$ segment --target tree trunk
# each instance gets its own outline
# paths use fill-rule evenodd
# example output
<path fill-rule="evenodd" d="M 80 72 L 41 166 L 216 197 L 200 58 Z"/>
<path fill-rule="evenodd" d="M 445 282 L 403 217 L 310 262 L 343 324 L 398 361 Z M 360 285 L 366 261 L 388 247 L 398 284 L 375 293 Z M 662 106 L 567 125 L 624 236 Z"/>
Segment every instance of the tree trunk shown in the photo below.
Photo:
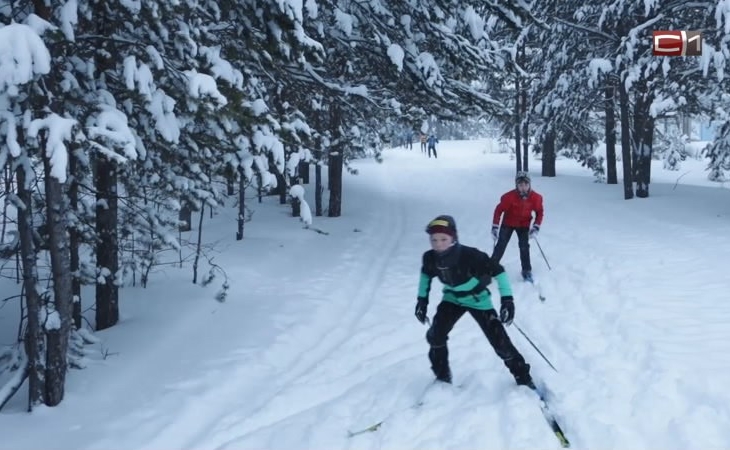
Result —
<path fill-rule="evenodd" d="M 651 176 L 651 170 L 653 143 L 654 125 L 654 120 L 646 109 L 644 118 L 642 122 L 643 126 L 640 131 L 641 137 L 637 151 L 637 161 L 636 196 L 640 198 L 645 198 L 649 197 L 649 187 Z"/>
<path fill-rule="evenodd" d="M 322 184 L 322 166 L 319 160 L 315 166 L 315 215 L 318 217 L 323 215 L 323 196 L 324 188 Z"/>
<path fill-rule="evenodd" d="M 330 184 L 330 191 L 328 211 L 328 217 L 340 217 L 342 205 L 343 171 L 345 146 L 341 132 L 342 116 L 339 106 L 333 103 L 330 107 L 329 124 L 328 128 L 331 132 L 333 137 L 332 141 L 333 145 L 330 149 L 328 156 L 328 162 L 330 173 L 329 186 Z"/>
<path fill-rule="evenodd" d="M 515 148 L 516 170 L 518 172 L 522 170 L 521 145 L 521 123 L 520 90 L 520 75 L 516 71 L 515 78 L 515 106 L 514 110 L 515 116 L 514 120 L 515 120 L 514 130 L 515 136 Z"/>
<path fill-rule="evenodd" d="M 204 217 L 204 209 L 205 203 L 201 203 L 199 225 L 198 234 L 198 239 L 196 247 L 196 253 L 193 265 L 193 284 L 197 284 L 199 260 L 201 254 L 202 244 L 202 229 Z"/>
<path fill-rule="evenodd" d="M 622 158 L 623 173 L 624 199 L 631 199 L 634 197 L 633 184 L 632 161 L 632 145 L 630 132 L 629 113 L 629 97 L 625 87 L 624 81 L 618 83 L 620 108 L 621 132 Z"/>
<path fill-rule="evenodd" d="M 328 217 L 341 217 L 343 174 L 343 170 L 344 160 L 341 147 L 343 147 L 341 143 L 336 150 L 329 153 L 329 163 L 331 175 L 330 184 L 331 189 L 330 191 L 328 211 Z"/>
<path fill-rule="evenodd" d="M 520 106 L 521 110 L 521 124 L 522 128 L 521 132 L 523 156 L 522 163 L 523 170 L 527 172 L 529 171 L 529 143 L 528 126 L 529 122 L 528 115 L 527 90 L 525 85 L 521 92 L 521 102 Z M 519 58 L 521 66 L 525 64 L 525 44 L 521 46 Z"/>
<path fill-rule="evenodd" d="M 188 232 L 192 229 L 191 225 L 192 221 L 192 209 L 189 203 L 185 199 L 182 203 L 181 208 L 179 212 L 179 219 L 180 223 L 178 229 L 181 232 Z"/>
<path fill-rule="evenodd" d="M 228 176 L 227 178 L 226 176 L 227 195 L 231 196 L 235 194 L 235 180 L 233 176 Z"/>
<path fill-rule="evenodd" d="M 301 201 L 296 197 L 291 197 L 292 218 L 293 217 L 300 217 L 301 215 Z M 301 178 L 294 180 L 293 184 L 300 184 L 301 182 Z"/>
<path fill-rule="evenodd" d="M 60 404 L 64 397 L 65 387 L 65 379 L 68 367 L 67 358 L 72 319 L 71 314 L 73 300 L 70 243 L 67 234 L 67 221 L 65 215 L 68 209 L 63 184 L 56 178 L 51 175 L 51 163 L 47 157 L 42 157 L 45 171 L 45 188 L 49 235 L 50 258 L 53 283 L 53 309 L 47 306 L 47 310 L 54 310 L 58 317 L 48 316 L 45 326 L 47 337 L 46 384 L 46 405 L 53 406 Z"/>
<path fill-rule="evenodd" d="M 98 275 L 103 277 L 103 283 L 97 280 L 96 289 L 96 330 L 103 330 L 116 324 L 119 320 L 118 289 L 115 278 L 118 270 L 118 248 L 117 225 L 118 204 L 117 197 L 117 171 L 116 162 L 100 156 L 95 160 L 95 179 L 97 203 L 96 210 L 96 229 L 98 242 L 96 249 L 97 267 Z"/>
<path fill-rule="evenodd" d="M 632 181 L 637 182 L 639 165 L 638 163 L 645 117 L 644 110 L 646 109 L 645 98 L 642 91 L 642 87 L 643 79 L 635 84 L 637 88 L 637 92 L 635 96 L 634 101 L 632 144 Z"/>
<path fill-rule="evenodd" d="M 237 223 L 238 227 L 236 235 L 236 240 L 242 240 L 244 235 L 245 213 L 245 184 L 246 180 L 244 174 L 243 168 L 239 168 L 240 175 L 239 180 L 239 204 L 238 219 Z"/>
<path fill-rule="evenodd" d="M 546 133 L 542 147 L 542 176 L 549 177 L 556 177 L 556 161 L 555 138 L 555 132 L 551 129 Z"/>
<path fill-rule="evenodd" d="M 17 194 L 24 207 L 17 208 L 18 226 L 24 288 L 27 311 L 27 328 L 24 337 L 24 343 L 29 362 L 29 397 L 28 410 L 32 412 L 33 408 L 46 402 L 45 388 L 46 364 L 46 347 L 45 334 L 40 322 L 41 310 L 41 300 L 37 290 L 38 278 L 36 259 L 36 251 L 33 236 L 33 223 L 32 194 L 26 183 L 30 182 L 26 177 L 24 166 L 19 165 L 16 172 L 17 182 Z"/>
<path fill-rule="evenodd" d="M 288 194 L 286 178 L 284 174 L 278 168 L 272 159 L 270 159 L 270 166 L 272 171 L 273 171 L 277 181 L 277 185 L 276 190 L 278 194 L 280 204 L 286 204 Z"/>
<path fill-rule="evenodd" d="M 310 183 L 310 166 L 309 162 L 301 160 L 298 167 L 299 172 L 299 176 L 301 180 L 301 183 L 306 185 Z"/>
<path fill-rule="evenodd" d="M 263 186 L 262 188 L 263 179 L 261 173 L 258 171 L 256 171 L 256 177 L 258 185 L 257 187 L 257 191 L 258 203 L 262 203 L 263 193 Z"/>
<path fill-rule="evenodd" d="M 80 276 L 80 238 L 79 225 L 75 224 L 69 228 L 70 266 L 72 277 L 72 293 L 73 297 L 72 314 L 74 325 L 77 330 L 82 327 L 81 279 Z M 78 175 L 80 170 L 78 158 L 75 153 L 78 149 L 69 152 L 69 171 L 71 175 L 68 192 L 70 209 L 76 217 L 79 213 L 78 206 L 78 193 L 79 189 L 78 180 Z"/>
<path fill-rule="evenodd" d="M 618 184 L 617 175 L 616 146 L 616 137 L 615 98 L 615 90 L 613 85 L 609 84 L 605 89 L 605 101 L 604 105 L 605 113 L 605 132 L 606 148 L 607 170 L 607 184 Z"/>

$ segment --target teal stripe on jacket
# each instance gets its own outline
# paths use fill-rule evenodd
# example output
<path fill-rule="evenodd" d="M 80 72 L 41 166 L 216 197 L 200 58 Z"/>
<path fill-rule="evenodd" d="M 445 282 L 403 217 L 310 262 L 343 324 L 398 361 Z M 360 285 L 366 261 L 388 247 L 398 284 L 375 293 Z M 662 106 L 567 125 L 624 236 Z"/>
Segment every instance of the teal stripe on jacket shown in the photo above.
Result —
<path fill-rule="evenodd" d="M 483 310 L 494 309 L 491 293 L 486 289 L 478 294 L 472 294 L 461 297 L 456 296 L 454 292 L 468 292 L 474 289 L 479 282 L 476 278 L 472 277 L 464 283 L 454 286 L 444 286 L 443 291 L 443 301 L 447 301 L 459 305 L 479 310 Z M 501 297 L 513 296 L 507 273 L 503 272 L 494 277 L 497 282 L 499 292 Z M 421 273 L 419 284 L 419 297 L 427 298 L 430 288 L 431 279 L 427 274 Z"/>

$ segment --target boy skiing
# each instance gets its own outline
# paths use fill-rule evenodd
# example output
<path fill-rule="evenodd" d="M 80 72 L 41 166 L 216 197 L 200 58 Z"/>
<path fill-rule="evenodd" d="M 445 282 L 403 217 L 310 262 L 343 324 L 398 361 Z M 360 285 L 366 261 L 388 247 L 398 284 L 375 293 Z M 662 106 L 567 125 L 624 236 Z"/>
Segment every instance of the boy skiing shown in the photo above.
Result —
<path fill-rule="evenodd" d="M 529 240 L 537 236 L 541 226 L 544 214 L 543 207 L 543 197 L 531 189 L 531 181 L 529 175 L 525 172 L 521 171 L 516 174 L 515 182 L 516 188 L 502 195 L 499 203 L 494 210 L 492 230 L 492 235 L 495 245 L 492 257 L 495 262 L 499 263 L 505 251 L 513 232 L 517 233 L 522 273 L 524 281 L 533 281 L 530 257 L 530 249 Z M 535 215 L 535 220 L 530 229 L 533 211 Z M 504 214 L 504 218 L 500 229 L 500 222 Z"/>
<path fill-rule="evenodd" d="M 514 377 L 518 385 L 534 386 L 530 373 L 530 366 L 512 343 L 503 325 L 510 325 L 514 318 L 514 303 L 508 278 L 503 268 L 486 254 L 475 248 L 462 245 L 458 242 L 455 220 L 450 216 L 441 215 L 430 222 L 426 228 L 432 248 L 423 254 L 415 316 L 422 324 L 426 321 L 428 300 L 432 279 L 437 276 L 443 285 L 443 296 L 425 337 L 430 345 L 429 356 L 431 367 L 437 379 L 450 384 L 452 377 L 448 359 L 447 341 L 449 333 L 464 313 L 469 312 L 481 329 L 497 354 Z M 493 306 L 490 292 L 487 288 L 492 278 L 496 278 L 501 297 L 499 317 Z"/>

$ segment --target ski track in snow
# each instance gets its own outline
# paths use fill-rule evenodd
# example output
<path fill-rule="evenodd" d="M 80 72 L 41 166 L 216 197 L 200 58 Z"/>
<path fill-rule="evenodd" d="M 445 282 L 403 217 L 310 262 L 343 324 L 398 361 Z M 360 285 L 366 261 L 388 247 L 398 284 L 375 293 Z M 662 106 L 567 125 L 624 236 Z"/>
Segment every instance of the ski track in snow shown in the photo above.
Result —
<path fill-rule="evenodd" d="M 548 343 L 563 354 L 557 365 L 562 374 L 553 377 L 553 387 L 561 386 L 555 408 L 576 411 L 578 405 L 591 405 L 582 415 L 560 416 L 563 426 L 575 447 L 583 448 L 598 445 L 607 448 L 618 448 L 628 445 L 637 448 L 722 448 L 727 445 L 722 431 L 730 421 L 730 410 L 726 407 L 711 407 L 715 402 L 702 403 L 700 392 L 708 389 L 725 398 L 720 381 L 730 368 L 726 358 L 707 358 L 706 351 L 719 356 L 728 352 L 727 338 L 730 324 L 730 304 L 703 301 L 703 294 L 727 288 L 727 282 L 708 284 L 700 280 L 713 279 L 717 269 L 707 258 L 687 257 L 680 249 L 663 247 L 655 241 L 633 239 L 630 226 L 607 230 L 593 248 L 580 253 L 574 252 L 573 261 L 562 260 L 552 273 L 542 270 L 549 289 L 547 295 L 550 307 L 540 320 L 533 312 L 528 313 L 538 341 Z M 579 223 L 574 223 L 569 237 L 549 236 L 554 250 L 575 245 L 575 241 L 591 243 L 591 237 Z M 673 226 L 686 245 L 706 245 L 712 236 Z M 678 427 L 680 432 L 672 431 L 676 425 L 687 420 L 702 424 L 703 434 L 692 433 L 692 427 Z M 605 254 L 614 254 L 615 260 L 606 259 Z M 708 316 L 716 319 L 708 323 Z"/>
<path fill-rule="evenodd" d="M 268 404 L 269 410 L 259 410 L 257 420 L 247 422 L 236 414 L 230 415 L 206 439 L 204 447 L 219 449 L 259 448 L 264 445 L 270 448 L 344 448 L 423 447 L 456 448 L 468 446 L 480 435 L 501 435 L 502 430 L 514 428 L 504 446 L 511 447 L 540 446 L 559 447 L 543 418 L 534 394 L 515 386 L 507 370 L 497 358 L 471 317 L 465 316 L 452 335 L 456 336 L 452 349 L 452 361 L 457 385 L 462 380 L 467 381 L 464 391 L 429 393 L 426 403 L 419 409 L 411 408 L 414 400 L 432 378 L 427 360 L 428 347 L 424 337 L 425 329 L 416 323 L 406 324 L 403 309 L 413 310 L 420 255 L 394 250 L 394 254 L 381 262 L 390 268 L 379 289 L 369 295 L 368 301 L 377 300 L 369 314 L 338 351 L 328 354 L 311 373 L 302 376 L 299 382 Z M 383 169 L 388 180 L 396 179 L 420 194 L 418 198 L 401 198 L 397 189 L 392 191 L 391 203 L 403 214 L 406 200 L 408 204 L 408 230 L 419 230 L 398 237 L 398 242 L 406 241 L 403 248 L 428 248 L 427 236 L 422 232 L 428 220 L 441 213 L 450 213 L 467 223 L 483 223 L 483 211 L 465 206 L 464 211 L 454 212 L 450 199 L 439 198 L 441 186 L 429 176 L 429 170 L 415 170 L 406 180 Z M 345 429 L 358 430 L 385 419 L 385 423 L 378 432 L 344 440 Z M 455 432 L 449 418 L 466 410 L 478 411 Z M 429 313 L 432 315 L 438 302 L 440 287 L 434 282 Z M 462 190 L 450 185 L 456 192 L 472 188 L 464 181 Z M 308 436 L 308 442 L 301 442 L 301 436 Z M 324 384 L 329 395 L 322 396 Z"/>
<path fill-rule="evenodd" d="M 209 436 L 233 428 L 236 434 L 244 434 L 279 422 L 294 414 L 321 404 L 324 400 L 320 398 L 307 399 L 297 395 L 296 382 L 303 380 L 348 339 L 363 314 L 371 307 L 373 295 L 383 278 L 387 265 L 405 231 L 403 224 L 403 209 L 389 197 L 380 204 L 388 208 L 389 214 L 379 214 L 378 222 L 370 228 L 378 232 L 357 241 L 357 246 L 349 251 L 352 258 L 338 271 L 310 281 L 313 286 L 343 286 L 342 291 L 325 294 L 319 308 L 326 310 L 325 318 L 336 317 L 337 322 L 298 324 L 283 334 L 275 346 L 262 355 L 262 370 L 257 371 L 247 366 L 237 368 L 234 372 L 225 376 L 215 389 L 207 391 L 196 401 L 190 402 L 188 409 L 173 420 L 168 428 L 163 428 L 144 448 L 155 449 L 163 447 L 182 448 L 200 448 L 202 439 L 206 437 L 205 448 L 212 446 Z M 302 348 L 301 338 L 313 334 L 311 330 L 326 330 L 322 336 L 315 332 L 315 344 L 309 348 Z M 299 356 L 289 361 L 281 360 L 279 355 L 292 353 Z M 245 379 L 251 391 L 242 391 L 240 379 Z M 186 429 L 180 430 L 178 423 L 186 423 Z M 334 308 L 340 309 L 340 314 L 331 314 Z M 271 375 L 285 373 L 279 378 Z M 373 260 L 362 257 L 373 255 Z"/>
<path fill-rule="evenodd" d="M 485 173 L 484 166 L 448 150 L 440 160 L 418 159 L 418 151 L 393 150 L 384 155 L 400 164 L 364 164 L 361 176 L 349 178 L 347 186 L 378 206 L 358 228 L 363 229 L 332 256 L 331 248 L 322 250 L 333 261 L 328 272 L 305 275 L 306 265 L 283 271 L 278 283 L 251 287 L 250 297 L 287 298 L 267 319 L 277 336 L 273 343 L 259 345 L 259 336 L 240 338 L 237 332 L 210 331 L 210 336 L 254 341 L 226 342 L 221 351 L 234 349 L 221 358 L 206 357 L 205 335 L 198 349 L 182 350 L 181 358 L 200 359 L 199 376 L 187 371 L 160 396 L 144 400 L 134 412 L 104 425 L 108 438 L 86 446 L 90 449 L 129 447 L 154 450 L 162 448 L 230 449 L 301 448 L 381 449 L 386 448 L 561 448 L 544 419 L 534 394 L 517 386 L 470 316 L 465 315 L 452 332 L 449 347 L 454 381 L 464 388 L 437 387 L 427 394 L 420 409 L 411 407 L 431 379 L 424 328 L 413 316 L 421 252 L 429 248 L 424 225 L 439 213 L 454 215 L 463 243 L 491 252 L 490 226 L 493 208 L 511 175 L 494 183 L 500 169 Z M 588 226 L 592 214 L 557 199 L 572 198 L 574 186 L 537 178 L 532 182 L 546 198 L 546 219 L 539 239 L 554 270 L 549 272 L 535 243 L 531 251 L 533 269 L 548 301 L 540 302 L 534 287 L 519 280 L 518 245 L 514 236 L 502 261 L 512 280 L 516 306 L 516 323 L 540 348 L 560 372 L 553 372 L 515 327 L 507 328 L 512 340 L 531 365 L 533 375 L 549 387 L 552 408 L 574 449 L 591 448 L 726 449 L 730 406 L 723 378 L 730 369 L 730 303 L 717 303 L 718 292 L 730 292 L 723 270 L 730 238 L 716 235 L 717 228 L 674 224 L 619 205 L 621 221 Z M 196 314 L 188 314 L 137 355 L 127 377 L 117 376 L 113 393 L 150 375 L 133 368 L 161 366 L 155 360 L 162 352 L 176 349 L 175 339 L 196 329 Z M 348 438 L 345 431 L 361 429 L 386 419 L 379 431 Z M 434 279 L 429 310 L 431 318 L 440 298 L 440 284 Z M 284 261 L 308 261 L 305 246 Z M 665 239 L 650 240 L 645 229 L 656 229 Z M 232 269 L 231 275 L 251 275 L 243 265 Z M 677 246 L 666 247 L 667 236 L 677 236 Z M 489 286 L 499 308 L 497 286 Z M 601 220 L 611 220 L 613 214 L 602 211 Z M 713 242 L 714 252 L 698 253 Z M 236 323 L 227 318 L 223 327 Z"/>

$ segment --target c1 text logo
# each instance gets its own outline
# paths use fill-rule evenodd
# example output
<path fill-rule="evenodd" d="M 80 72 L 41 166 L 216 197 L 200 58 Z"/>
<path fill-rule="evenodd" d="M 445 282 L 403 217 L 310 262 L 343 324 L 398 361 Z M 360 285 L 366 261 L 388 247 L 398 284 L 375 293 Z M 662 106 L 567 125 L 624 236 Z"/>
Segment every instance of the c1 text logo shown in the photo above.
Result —
<path fill-rule="evenodd" d="M 702 39 L 700 31 L 679 31 L 669 30 L 667 31 L 653 31 L 653 42 L 652 47 L 653 55 L 658 56 L 700 56 L 702 53 Z"/>

